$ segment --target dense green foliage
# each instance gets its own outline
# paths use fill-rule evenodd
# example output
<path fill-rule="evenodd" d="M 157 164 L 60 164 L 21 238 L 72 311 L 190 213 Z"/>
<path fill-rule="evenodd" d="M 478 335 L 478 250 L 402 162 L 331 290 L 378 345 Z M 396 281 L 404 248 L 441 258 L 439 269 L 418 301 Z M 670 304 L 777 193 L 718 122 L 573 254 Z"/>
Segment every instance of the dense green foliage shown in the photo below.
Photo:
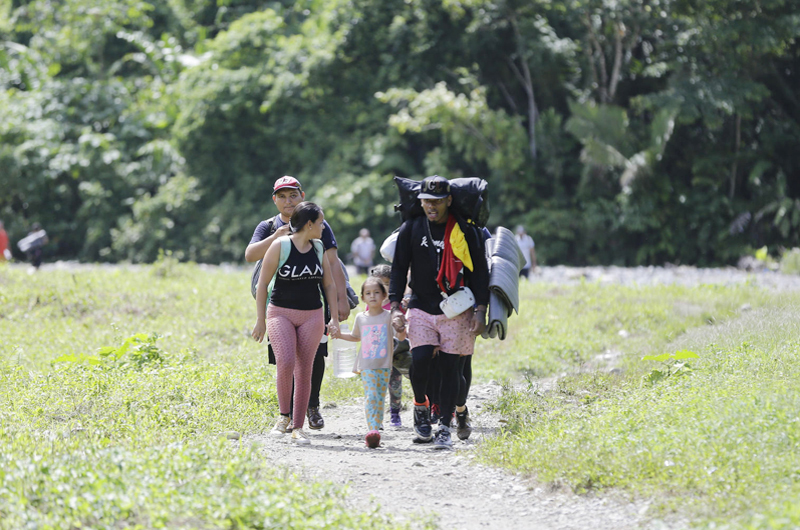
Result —
<path fill-rule="evenodd" d="M 527 224 L 544 263 L 725 263 L 766 244 L 773 253 L 800 244 L 800 86 L 798 82 L 800 18 L 794 1 L 684 0 L 301 0 L 296 2 L 241 0 L 0 0 L 0 214 L 15 240 L 23 236 L 33 221 L 41 221 L 53 239 L 47 254 L 88 260 L 154 261 L 162 247 L 180 258 L 206 262 L 238 261 L 256 223 L 272 214 L 269 185 L 282 174 L 295 174 L 321 205 L 345 244 L 366 224 L 379 239 L 399 223 L 390 205 L 397 199 L 390 176 L 483 176 L 492 184 L 493 225 Z"/>

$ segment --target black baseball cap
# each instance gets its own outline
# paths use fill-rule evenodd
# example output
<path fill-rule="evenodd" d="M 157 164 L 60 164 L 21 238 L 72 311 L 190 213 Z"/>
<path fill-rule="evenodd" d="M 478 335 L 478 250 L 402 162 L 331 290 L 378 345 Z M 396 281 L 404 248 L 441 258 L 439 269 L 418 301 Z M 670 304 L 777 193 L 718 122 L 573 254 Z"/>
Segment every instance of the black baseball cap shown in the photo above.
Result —
<path fill-rule="evenodd" d="M 451 194 L 449 181 L 445 178 L 437 175 L 433 175 L 422 179 L 420 191 L 418 195 L 418 199 L 439 199 L 447 197 Z"/>

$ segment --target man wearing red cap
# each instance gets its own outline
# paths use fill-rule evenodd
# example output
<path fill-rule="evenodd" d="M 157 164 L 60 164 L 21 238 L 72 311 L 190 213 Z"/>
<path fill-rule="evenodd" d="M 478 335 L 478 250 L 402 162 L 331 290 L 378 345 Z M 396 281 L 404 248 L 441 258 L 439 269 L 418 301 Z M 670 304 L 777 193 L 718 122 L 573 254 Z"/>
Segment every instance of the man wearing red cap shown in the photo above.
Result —
<path fill-rule="evenodd" d="M 292 233 L 289 222 L 296 206 L 304 200 L 305 195 L 298 180 L 290 176 L 283 176 L 274 182 L 272 198 L 279 212 L 274 218 L 259 222 L 245 251 L 245 259 L 249 262 L 255 262 L 263 258 L 270 245 L 280 237 Z M 311 393 L 307 413 L 310 429 L 318 430 L 324 428 L 324 421 L 319 410 L 320 405 L 319 396 L 325 368 L 325 358 L 327 354 L 327 341 L 319 344 L 313 367 Z M 346 292 L 346 281 L 342 267 L 333 267 L 334 278 L 338 297 L 338 310 L 340 323 L 346 321 L 350 313 Z M 331 263 L 339 263 L 336 238 L 331 228 L 325 220 L 323 227 L 322 240 L 325 251 Z M 274 364 L 274 353 L 269 345 L 270 364 Z M 326 315 L 325 322 L 330 319 Z"/>

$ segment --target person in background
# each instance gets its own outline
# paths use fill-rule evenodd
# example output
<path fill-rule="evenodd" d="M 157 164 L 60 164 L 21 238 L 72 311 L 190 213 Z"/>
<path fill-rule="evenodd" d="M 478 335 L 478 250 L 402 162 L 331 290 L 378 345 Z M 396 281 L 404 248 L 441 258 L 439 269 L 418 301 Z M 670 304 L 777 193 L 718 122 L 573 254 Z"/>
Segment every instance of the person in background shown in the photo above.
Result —
<path fill-rule="evenodd" d="M 393 353 L 394 346 L 390 312 L 383 308 L 383 303 L 389 293 L 381 279 L 371 276 L 364 281 L 361 290 L 361 298 L 368 307 L 365 311 L 356 315 L 352 332 L 348 334 L 339 333 L 339 338 L 353 342 L 360 342 L 360 348 L 352 371 L 361 375 L 365 396 L 365 409 L 368 432 L 365 437 L 365 442 L 368 447 L 375 448 L 379 446 L 381 437 L 379 431 L 383 421 L 386 392 L 392 367 Z M 405 339 L 405 333 L 397 333 L 397 339 Z"/>
<path fill-rule="evenodd" d="M 10 257 L 10 252 L 8 248 L 9 239 L 6 231 L 4 228 L 4 224 L 2 220 L 0 220 L 0 262 L 7 261 Z"/>
<path fill-rule="evenodd" d="M 376 247 L 367 228 L 362 228 L 359 232 L 359 236 L 351 244 L 351 252 L 353 256 L 353 261 L 359 274 L 367 274 L 372 266 Z"/>
<path fill-rule="evenodd" d="M 42 263 L 43 257 L 43 247 L 50 241 L 47 234 L 39 222 L 34 222 L 28 235 L 17 243 L 22 251 L 26 253 L 34 269 L 38 270 Z"/>
<path fill-rule="evenodd" d="M 299 181 L 292 176 L 283 176 L 274 182 L 272 198 L 279 214 L 258 224 L 245 251 L 246 262 L 255 262 L 262 259 L 273 242 L 279 237 L 290 234 L 289 222 L 296 206 L 306 198 Z M 319 344 L 313 367 L 311 391 L 307 413 L 310 429 L 317 430 L 324 428 L 325 423 L 320 411 L 320 394 L 325 368 L 325 358 L 328 354 L 327 341 Z M 346 293 L 346 281 L 342 267 L 337 267 L 332 271 L 335 282 L 338 304 L 338 320 L 343 323 L 349 318 L 350 310 Z M 324 220 L 321 238 L 326 255 L 332 264 L 339 264 L 336 238 L 328 222 Z M 274 349 L 269 345 L 270 364 L 275 364 Z M 326 314 L 325 321 L 329 320 L 330 316 Z"/>
<path fill-rule="evenodd" d="M 265 256 L 258 281 L 256 303 L 257 319 L 251 335 L 260 343 L 268 332 L 274 349 L 277 368 L 276 382 L 280 415 L 270 434 L 279 436 L 287 432 L 288 425 L 293 421 L 292 441 L 306 446 L 311 441 L 303 430 L 305 416 L 297 413 L 290 419 L 290 403 L 293 395 L 295 405 L 301 410 L 306 410 L 311 392 L 312 372 L 317 350 L 325 330 L 324 312 L 320 292 L 321 285 L 329 301 L 331 317 L 328 327 L 332 336 L 339 334 L 336 288 L 332 272 L 341 268 L 337 262 L 331 263 L 320 242 L 324 228 L 324 214 L 319 206 L 310 202 L 302 202 L 295 207 L 290 219 L 291 235 L 287 236 L 290 249 L 285 261 L 281 263 L 281 240 L 269 248 Z M 274 277 L 272 292 L 268 294 L 268 285 Z"/>
<path fill-rule="evenodd" d="M 537 261 L 534 241 L 530 235 L 526 234 L 524 227 L 522 225 L 518 225 L 515 230 L 515 238 L 526 260 L 526 265 L 520 270 L 520 277 L 528 277 L 531 271 L 535 271 L 537 267 Z"/>

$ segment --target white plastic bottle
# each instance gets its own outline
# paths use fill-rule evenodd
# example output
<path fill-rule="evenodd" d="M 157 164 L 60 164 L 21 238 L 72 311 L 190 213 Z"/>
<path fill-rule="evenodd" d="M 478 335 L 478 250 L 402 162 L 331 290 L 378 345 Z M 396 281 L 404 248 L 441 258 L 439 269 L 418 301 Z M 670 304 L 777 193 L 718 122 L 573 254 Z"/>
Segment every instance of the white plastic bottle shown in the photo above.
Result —
<path fill-rule="evenodd" d="M 353 369 L 358 349 L 358 343 L 351 342 L 336 338 L 330 341 L 330 352 L 332 359 L 335 378 L 349 378 L 355 376 Z M 347 323 L 343 321 L 340 325 L 341 334 L 349 333 L 349 327 Z"/>

